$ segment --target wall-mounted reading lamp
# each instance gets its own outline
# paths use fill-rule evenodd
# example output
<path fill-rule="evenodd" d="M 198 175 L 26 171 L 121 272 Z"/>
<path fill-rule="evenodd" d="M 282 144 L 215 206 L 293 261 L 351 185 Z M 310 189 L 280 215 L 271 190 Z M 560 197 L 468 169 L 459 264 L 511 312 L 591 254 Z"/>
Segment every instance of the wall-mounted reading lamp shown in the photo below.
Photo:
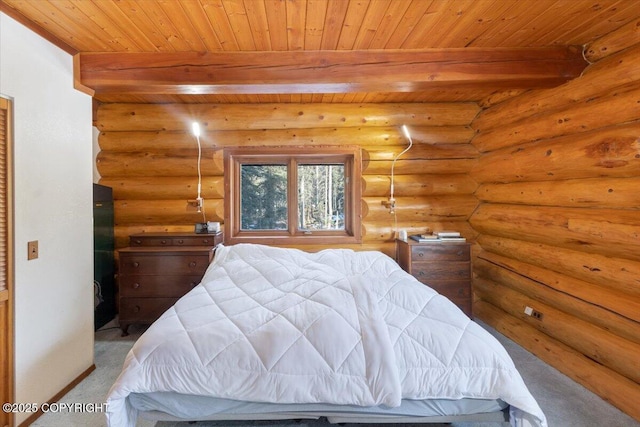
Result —
<path fill-rule="evenodd" d="M 406 148 L 394 158 L 392 162 L 391 173 L 390 196 L 388 200 L 381 203 L 388 208 L 391 214 L 395 214 L 395 209 L 394 186 L 394 170 L 395 164 L 398 158 L 404 154 L 411 148 L 413 144 L 411 136 L 409 131 L 406 125 L 402 125 L 402 130 L 405 136 L 409 142 L 409 146 Z"/>
<path fill-rule="evenodd" d="M 201 152 L 200 133 L 201 135 L 200 127 L 198 122 L 192 122 L 192 132 L 196 139 L 198 147 L 197 171 L 198 175 L 197 192 L 197 197 L 195 202 L 189 202 L 197 208 L 197 212 L 201 212 L 203 217 L 203 222 L 206 223 L 206 219 L 204 207 L 204 200 L 201 196 L 201 184 L 202 180 L 201 171 Z"/>

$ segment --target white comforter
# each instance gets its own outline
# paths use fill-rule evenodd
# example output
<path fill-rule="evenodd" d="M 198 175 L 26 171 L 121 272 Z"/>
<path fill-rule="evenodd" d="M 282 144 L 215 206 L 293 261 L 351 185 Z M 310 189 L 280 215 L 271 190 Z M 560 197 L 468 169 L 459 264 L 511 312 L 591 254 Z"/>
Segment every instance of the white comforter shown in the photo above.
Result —
<path fill-rule="evenodd" d="M 524 384 L 506 351 L 490 334 L 469 319 L 452 303 L 406 273 L 390 258 L 379 252 L 356 252 L 348 250 L 327 250 L 315 253 L 256 245 L 242 244 L 219 248 L 200 285 L 183 297 L 145 332 L 128 354 L 121 374 L 109 393 L 107 418 L 110 427 L 135 426 L 137 412 L 126 400 L 130 393 L 165 391 L 250 401 L 280 403 L 329 403 L 368 406 L 398 406 L 401 399 L 460 398 L 502 399 L 511 405 L 512 426 L 547 426 L 544 415 Z"/>

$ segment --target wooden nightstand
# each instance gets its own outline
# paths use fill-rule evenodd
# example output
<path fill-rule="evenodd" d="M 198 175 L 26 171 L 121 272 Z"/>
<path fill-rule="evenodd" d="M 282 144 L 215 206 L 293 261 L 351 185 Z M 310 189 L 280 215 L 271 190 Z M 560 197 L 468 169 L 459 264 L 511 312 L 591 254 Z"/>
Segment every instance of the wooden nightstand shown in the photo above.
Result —
<path fill-rule="evenodd" d="M 119 324 L 125 337 L 129 326 L 134 323 L 150 324 L 169 308 L 180 298 L 199 283 L 213 257 L 215 246 L 222 242 L 222 234 L 168 233 L 143 233 L 130 236 L 130 247 L 119 249 Z"/>
<path fill-rule="evenodd" d="M 397 240 L 397 256 L 398 264 L 406 271 L 453 302 L 468 316 L 472 316 L 470 243 L 441 242 L 435 243 L 421 243 L 411 240 L 407 242 Z"/>

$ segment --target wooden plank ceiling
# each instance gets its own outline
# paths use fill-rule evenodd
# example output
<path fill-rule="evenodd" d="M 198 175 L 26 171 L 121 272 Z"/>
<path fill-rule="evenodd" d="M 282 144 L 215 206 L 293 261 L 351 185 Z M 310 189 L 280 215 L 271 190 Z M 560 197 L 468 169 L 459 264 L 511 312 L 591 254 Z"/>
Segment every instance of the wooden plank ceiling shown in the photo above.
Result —
<path fill-rule="evenodd" d="M 587 64 L 582 55 L 583 46 L 640 16 L 640 0 L 88 0 L 0 0 L 1 10 L 76 56 L 76 81 L 94 91 L 95 99 L 105 102 L 271 103 L 276 102 L 314 102 L 349 103 L 473 101 L 486 104 L 533 88 L 554 86 L 579 75 Z"/>

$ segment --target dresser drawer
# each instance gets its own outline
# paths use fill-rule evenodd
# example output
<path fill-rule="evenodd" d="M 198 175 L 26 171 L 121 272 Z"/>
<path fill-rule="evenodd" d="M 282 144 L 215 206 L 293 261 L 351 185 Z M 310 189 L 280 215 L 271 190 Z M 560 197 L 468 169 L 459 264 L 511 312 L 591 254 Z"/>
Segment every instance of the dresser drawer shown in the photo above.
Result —
<path fill-rule="evenodd" d="M 432 243 L 425 245 L 411 247 L 411 260 L 415 262 L 426 261 L 470 261 L 470 252 L 467 245 L 462 244 Z"/>
<path fill-rule="evenodd" d="M 411 274 L 422 282 L 428 283 L 429 281 L 444 280 L 463 280 L 469 282 L 471 275 L 469 262 L 457 262 L 432 263 L 426 262 L 414 262 L 411 266 Z"/>
<path fill-rule="evenodd" d="M 178 298 L 124 298 L 120 300 L 120 307 L 119 318 L 120 322 L 129 322 L 152 323 L 178 300 Z"/>
<path fill-rule="evenodd" d="M 152 237 L 146 236 L 144 237 L 130 237 L 130 245 L 133 247 L 144 247 L 167 246 L 173 246 L 173 239 L 169 237 Z"/>
<path fill-rule="evenodd" d="M 221 235 L 204 235 L 201 237 L 189 237 L 173 238 L 173 245 L 178 246 L 213 246 L 221 243 L 222 239 Z"/>
<path fill-rule="evenodd" d="M 128 333 L 128 327 L 133 323 L 149 324 L 153 322 L 181 297 L 194 288 L 201 280 L 212 259 L 215 246 L 223 242 L 223 234 L 201 234 L 182 232 L 172 233 L 142 233 L 130 235 L 130 247 L 119 249 L 119 290 L 120 326 L 125 337 Z"/>
<path fill-rule="evenodd" d="M 187 276 L 157 275 L 121 275 L 119 279 L 120 293 L 121 297 L 180 297 L 188 292 L 201 282 L 201 275 Z"/>
<path fill-rule="evenodd" d="M 213 247 L 223 242 L 223 233 L 200 234 L 196 233 L 183 233 L 175 232 L 173 233 L 139 233 L 130 236 L 129 241 L 130 247 L 159 247 L 182 246 L 206 246 Z"/>
<path fill-rule="evenodd" d="M 144 254 L 120 254 L 120 274 L 131 275 L 161 275 L 165 274 L 174 275 L 203 275 L 209 263 L 209 254 L 207 253 L 201 255 L 189 254 L 177 254 L 173 253 L 148 255 Z"/>

